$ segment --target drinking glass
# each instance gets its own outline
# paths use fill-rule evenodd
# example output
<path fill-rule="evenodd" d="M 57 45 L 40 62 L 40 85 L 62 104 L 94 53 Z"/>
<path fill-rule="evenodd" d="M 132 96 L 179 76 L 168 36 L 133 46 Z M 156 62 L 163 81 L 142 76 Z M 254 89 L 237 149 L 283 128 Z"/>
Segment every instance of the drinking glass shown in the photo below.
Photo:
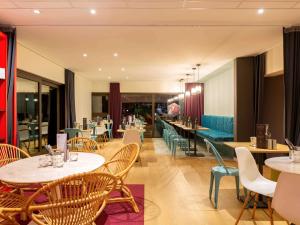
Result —
<path fill-rule="evenodd" d="M 256 137 L 250 137 L 250 142 L 251 144 L 250 143 L 251 146 L 256 147 Z"/>
<path fill-rule="evenodd" d="M 53 166 L 54 168 L 58 168 L 63 167 L 64 163 L 64 155 L 60 152 L 56 152 L 52 157 Z"/>
<path fill-rule="evenodd" d="M 78 153 L 74 152 L 70 152 L 70 156 L 69 154 L 70 157 L 70 161 L 77 161 L 78 159 Z"/>

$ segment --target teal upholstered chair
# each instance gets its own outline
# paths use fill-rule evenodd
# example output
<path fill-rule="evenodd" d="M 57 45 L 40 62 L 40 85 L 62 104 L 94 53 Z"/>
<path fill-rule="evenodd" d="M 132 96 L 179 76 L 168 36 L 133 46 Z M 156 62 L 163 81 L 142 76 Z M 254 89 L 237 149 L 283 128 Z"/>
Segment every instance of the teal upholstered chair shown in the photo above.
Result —
<path fill-rule="evenodd" d="M 211 176 L 209 194 L 209 198 L 211 199 L 212 192 L 214 183 L 215 183 L 215 190 L 214 203 L 214 207 L 217 208 L 218 206 L 218 197 L 220 181 L 223 176 L 233 176 L 235 177 L 236 185 L 236 194 L 238 199 L 239 197 L 239 172 L 237 168 L 229 167 L 225 166 L 224 162 L 221 156 L 213 144 L 206 139 L 204 139 L 205 142 L 207 146 L 208 150 L 211 150 L 215 157 L 218 163 L 218 165 L 212 168 L 211 171 Z"/>
<path fill-rule="evenodd" d="M 65 127 L 64 132 L 67 133 L 68 139 L 70 139 L 75 137 L 79 135 L 80 133 L 82 136 L 81 130 L 77 128 L 66 128 Z"/>

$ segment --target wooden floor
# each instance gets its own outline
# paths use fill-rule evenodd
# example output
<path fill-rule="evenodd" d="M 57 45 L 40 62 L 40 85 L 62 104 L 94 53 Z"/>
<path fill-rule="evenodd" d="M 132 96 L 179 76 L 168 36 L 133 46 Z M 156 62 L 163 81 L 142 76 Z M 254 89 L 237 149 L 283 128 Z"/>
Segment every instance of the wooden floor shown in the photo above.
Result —
<path fill-rule="evenodd" d="M 198 158 L 192 158 L 181 155 L 174 159 L 170 156 L 169 150 L 162 139 L 146 139 L 143 145 L 141 154 L 142 166 L 137 163 L 132 170 L 127 180 L 128 183 L 141 184 L 145 184 L 145 225 L 233 225 L 242 205 L 242 203 L 236 199 L 235 190 L 235 182 L 233 177 L 225 177 L 221 180 L 221 184 L 219 196 L 219 209 L 215 210 L 212 205 L 208 197 L 209 182 L 210 176 L 210 168 L 216 164 L 212 157 Z M 245 225 L 254 224 L 258 225 L 269 224 L 267 215 L 265 210 L 257 209 L 256 222 L 251 220 L 251 210 L 245 211 L 242 221 L 238 224 Z M 116 140 L 107 143 L 100 153 L 108 159 L 115 152 L 121 147 L 121 140 Z M 278 215 L 274 215 L 275 225 L 287 224 Z M 232 161 L 226 161 L 230 165 L 237 165 Z"/>

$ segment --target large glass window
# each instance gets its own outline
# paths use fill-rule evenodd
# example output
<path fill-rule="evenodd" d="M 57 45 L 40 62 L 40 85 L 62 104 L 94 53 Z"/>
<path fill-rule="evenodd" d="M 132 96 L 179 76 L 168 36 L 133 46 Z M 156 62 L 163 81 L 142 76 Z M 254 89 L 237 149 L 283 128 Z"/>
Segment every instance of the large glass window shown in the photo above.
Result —
<path fill-rule="evenodd" d="M 56 134 L 58 130 L 59 115 L 58 110 L 58 103 L 59 96 L 58 85 L 42 78 L 24 71 L 18 70 L 18 75 L 16 83 L 17 89 L 17 109 L 18 129 L 19 147 L 26 150 L 32 155 L 37 154 L 43 150 L 45 145 L 49 144 L 54 145 L 56 144 Z"/>
<path fill-rule="evenodd" d="M 92 93 L 92 117 L 94 120 L 97 116 L 102 117 L 102 118 L 107 116 L 108 112 L 108 93 Z"/>

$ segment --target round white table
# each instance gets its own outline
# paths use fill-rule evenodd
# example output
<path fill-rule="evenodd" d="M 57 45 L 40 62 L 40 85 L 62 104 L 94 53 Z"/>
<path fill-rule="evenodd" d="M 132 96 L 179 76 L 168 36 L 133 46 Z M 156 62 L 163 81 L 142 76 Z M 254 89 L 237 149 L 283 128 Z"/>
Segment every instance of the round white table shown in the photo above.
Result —
<path fill-rule="evenodd" d="M 8 164 L 0 168 L 0 180 L 7 183 L 12 184 L 25 184 L 42 183 L 46 183 L 60 179 L 75 174 L 94 171 L 103 165 L 105 161 L 104 157 L 100 155 L 92 153 L 84 153 L 78 152 L 78 161 L 69 161 L 64 163 L 63 167 L 59 168 L 55 168 L 51 166 L 47 167 L 39 167 L 39 160 L 40 156 L 37 156 L 19 160 Z"/>
<path fill-rule="evenodd" d="M 294 173 L 295 174 L 300 174 L 300 163 L 296 163 L 292 161 L 289 157 L 273 157 L 275 158 L 270 158 L 266 160 L 265 159 L 265 164 L 272 169 L 282 172 Z"/>

